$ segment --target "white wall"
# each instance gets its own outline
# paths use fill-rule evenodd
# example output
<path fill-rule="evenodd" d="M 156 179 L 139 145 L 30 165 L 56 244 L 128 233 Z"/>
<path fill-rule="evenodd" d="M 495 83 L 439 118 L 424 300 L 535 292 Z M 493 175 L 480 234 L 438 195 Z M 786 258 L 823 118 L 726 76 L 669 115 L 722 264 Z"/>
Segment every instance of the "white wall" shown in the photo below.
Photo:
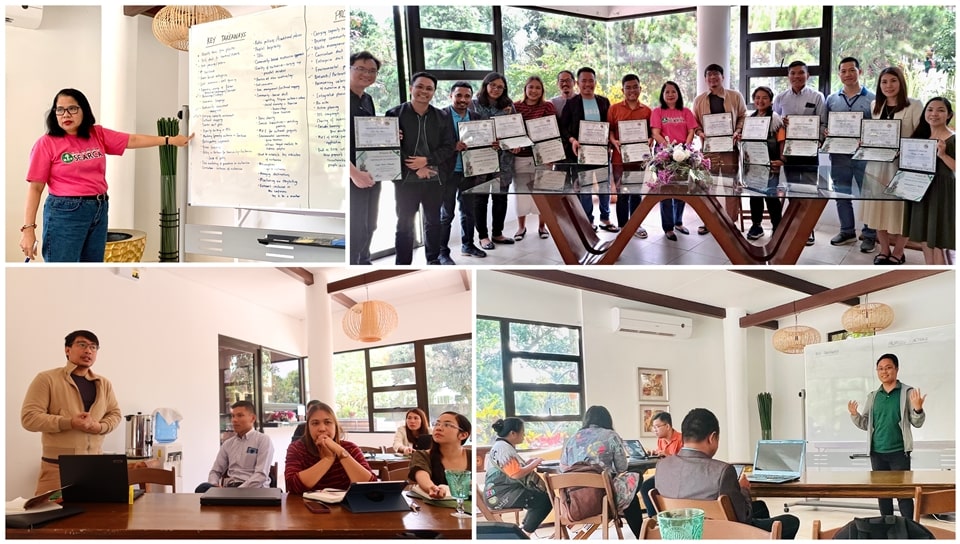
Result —
<path fill-rule="evenodd" d="M 23 429 L 18 420 L 24 393 L 37 372 L 64 365 L 63 337 L 74 329 L 88 329 L 99 335 L 102 345 L 95 368 L 114 384 L 122 414 L 151 411 L 159 407 L 173 407 L 183 414 L 179 441 L 184 445 L 183 490 L 188 492 L 205 479 L 219 446 L 218 395 L 218 333 L 295 354 L 307 353 L 305 323 L 156 268 L 143 269 L 139 283 L 116 275 L 111 268 L 54 268 L 20 267 L 6 270 L 6 456 L 6 497 L 28 496 L 34 489 L 39 468 L 40 436 Z M 125 446 L 125 428 L 122 424 L 105 438 L 104 451 L 123 453 Z M 243 274 L 243 270 L 223 268 L 223 274 Z M 278 450 L 277 455 L 281 460 L 286 450 Z"/>

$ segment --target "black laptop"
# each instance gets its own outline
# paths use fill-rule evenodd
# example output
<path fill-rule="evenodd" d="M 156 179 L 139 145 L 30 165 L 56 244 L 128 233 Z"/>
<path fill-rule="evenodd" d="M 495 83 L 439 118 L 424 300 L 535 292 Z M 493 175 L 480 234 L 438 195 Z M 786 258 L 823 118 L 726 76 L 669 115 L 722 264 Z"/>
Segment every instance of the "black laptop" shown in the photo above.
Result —
<path fill-rule="evenodd" d="M 105 454 L 103 455 L 60 455 L 59 462 L 61 485 L 65 487 L 62 492 L 64 503 L 128 503 L 130 495 L 128 479 L 128 465 L 126 456 L 118 454 Z M 134 499 L 144 494 L 142 489 L 134 489 Z"/>
<path fill-rule="evenodd" d="M 251 488 L 229 487 L 213 487 L 201 495 L 200 504 L 206 506 L 281 506 L 282 492 L 279 488 Z"/>
<path fill-rule="evenodd" d="M 624 442 L 629 458 L 643 460 L 652 457 L 645 449 L 639 440 L 625 440 Z"/>
<path fill-rule="evenodd" d="M 403 497 L 402 493 L 408 482 L 403 481 L 388 481 L 384 482 L 376 481 L 374 482 L 355 482 L 351 484 L 346 493 L 342 502 L 346 508 L 355 513 L 401 511 L 410 511 L 410 506 Z"/>

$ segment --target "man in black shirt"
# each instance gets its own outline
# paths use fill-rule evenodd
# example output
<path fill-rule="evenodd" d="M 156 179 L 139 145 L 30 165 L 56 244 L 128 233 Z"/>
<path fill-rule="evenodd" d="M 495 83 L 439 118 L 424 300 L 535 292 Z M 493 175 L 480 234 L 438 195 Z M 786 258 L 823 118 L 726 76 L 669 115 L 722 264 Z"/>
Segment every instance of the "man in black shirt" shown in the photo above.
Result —
<path fill-rule="evenodd" d="M 350 250 L 350 265 L 372 265 L 370 258 L 370 246 L 373 234 L 377 226 L 381 185 L 368 173 L 357 169 L 355 139 L 350 137 L 350 230 L 348 243 Z M 354 118 L 362 116 L 376 116 L 375 107 L 371 96 L 364 90 L 375 82 L 381 62 L 368 52 L 364 51 L 350 55 L 350 130 L 354 130 Z"/>

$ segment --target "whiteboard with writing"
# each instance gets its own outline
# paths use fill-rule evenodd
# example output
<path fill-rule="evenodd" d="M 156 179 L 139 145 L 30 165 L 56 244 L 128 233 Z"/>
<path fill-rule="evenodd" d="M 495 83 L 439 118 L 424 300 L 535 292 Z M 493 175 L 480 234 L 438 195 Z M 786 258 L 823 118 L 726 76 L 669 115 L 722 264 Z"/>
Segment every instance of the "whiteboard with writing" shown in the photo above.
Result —
<path fill-rule="evenodd" d="M 831 342 L 808 346 L 805 350 L 806 438 L 810 448 L 825 451 L 833 449 L 867 453 L 867 432 L 859 429 L 852 423 L 847 406 L 848 401 L 856 400 L 862 414 L 868 393 L 881 387 L 876 372 L 876 361 L 882 354 L 891 353 L 897 355 L 900 364 L 898 378 L 903 383 L 919 389 L 926 397 L 924 404 L 926 419 L 922 427 L 912 428 L 915 450 L 937 450 L 954 448 L 956 417 L 955 388 L 956 358 L 954 325 L 945 326 Z"/>
<path fill-rule="evenodd" d="M 290 6 L 195 26 L 190 29 L 190 131 L 196 133 L 196 143 L 191 146 L 189 165 L 188 204 L 193 205 L 261 209 L 344 211 L 346 194 L 346 112 L 347 82 L 345 74 L 347 43 L 346 10 L 342 7 L 314 6 Z"/>

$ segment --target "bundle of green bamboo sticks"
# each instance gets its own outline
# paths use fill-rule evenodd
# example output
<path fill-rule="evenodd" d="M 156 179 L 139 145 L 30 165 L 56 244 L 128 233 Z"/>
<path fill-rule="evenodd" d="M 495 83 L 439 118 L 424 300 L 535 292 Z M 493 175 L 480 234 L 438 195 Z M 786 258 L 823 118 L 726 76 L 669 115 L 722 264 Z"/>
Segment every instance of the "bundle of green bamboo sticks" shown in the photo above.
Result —
<path fill-rule="evenodd" d="M 772 395 L 768 392 L 760 392 L 757 397 L 761 428 L 764 431 L 771 431 L 772 409 Z"/>
<path fill-rule="evenodd" d="M 176 201 L 177 146 L 172 145 L 159 145 L 161 177 L 161 211 L 160 215 L 161 237 L 160 262 L 176 262 L 179 257 L 178 238 L 179 216 Z M 179 120 L 175 118 L 160 118 L 157 122 L 159 136 L 175 136 L 179 134 Z"/>

